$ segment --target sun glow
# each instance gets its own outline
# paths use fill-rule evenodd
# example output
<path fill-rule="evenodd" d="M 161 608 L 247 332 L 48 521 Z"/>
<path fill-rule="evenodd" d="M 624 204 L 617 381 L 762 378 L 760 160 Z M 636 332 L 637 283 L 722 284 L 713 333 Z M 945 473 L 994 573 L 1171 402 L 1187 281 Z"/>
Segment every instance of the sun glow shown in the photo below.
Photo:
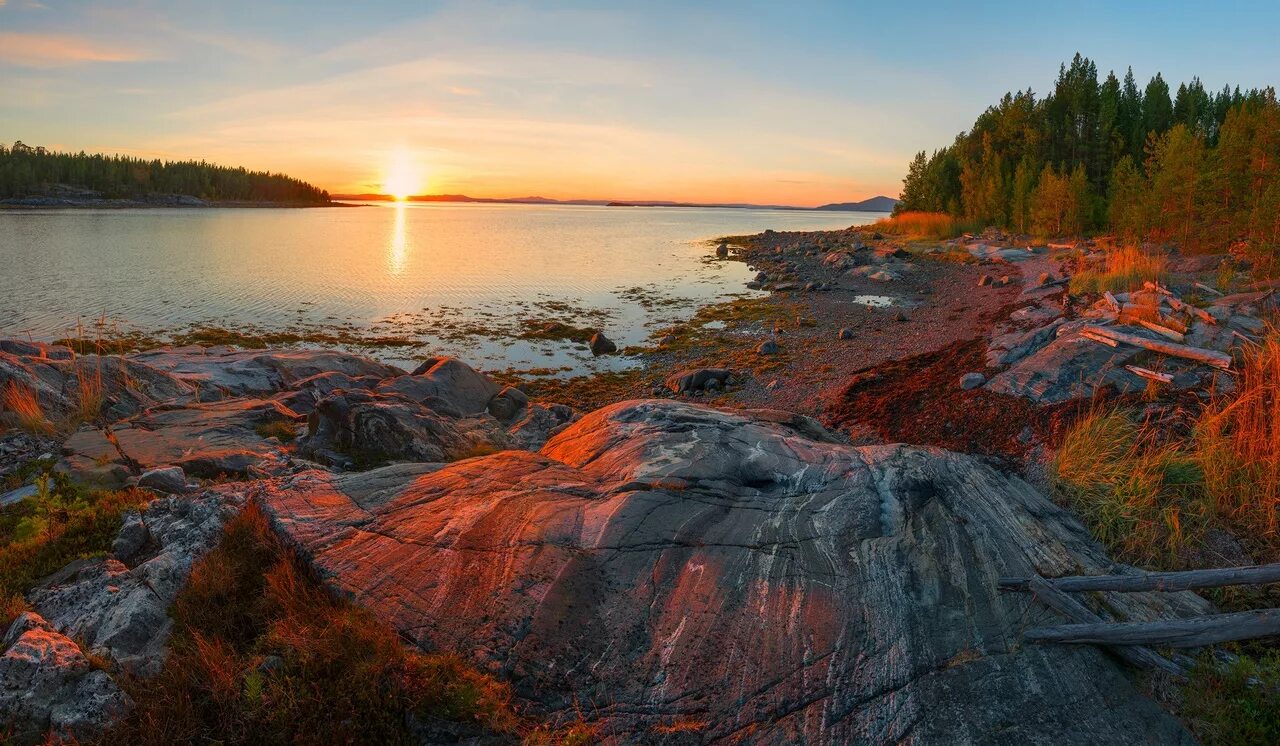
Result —
<path fill-rule="evenodd" d="M 424 181 L 424 175 L 411 153 L 405 150 L 398 150 L 390 154 L 384 174 L 382 189 L 383 193 L 402 201 L 413 195 L 421 193 Z"/>

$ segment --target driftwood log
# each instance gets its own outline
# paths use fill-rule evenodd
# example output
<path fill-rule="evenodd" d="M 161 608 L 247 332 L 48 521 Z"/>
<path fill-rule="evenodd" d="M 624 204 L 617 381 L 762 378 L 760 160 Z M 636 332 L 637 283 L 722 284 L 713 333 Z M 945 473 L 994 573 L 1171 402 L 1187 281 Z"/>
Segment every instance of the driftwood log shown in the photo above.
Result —
<path fill-rule="evenodd" d="M 1173 382 L 1173 376 L 1170 374 L 1162 373 L 1138 366 L 1132 365 L 1125 365 L 1125 368 L 1132 373 L 1146 379 L 1168 384 Z"/>
<path fill-rule="evenodd" d="M 1026 585 L 1042 602 L 1068 619 L 1078 625 L 1096 625 L 1102 623 L 1102 619 L 1079 601 L 1054 586 L 1051 582 L 1037 576 L 1027 580 Z M 1110 648 L 1115 654 L 1133 665 L 1143 668 L 1162 670 L 1180 677 L 1187 676 L 1187 669 L 1147 648 L 1139 645 L 1127 645 Z"/>
<path fill-rule="evenodd" d="M 1229 369 L 1232 363 L 1232 358 L 1224 353 L 1161 340 L 1155 340 L 1129 333 L 1094 325 L 1083 327 L 1081 334 L 1085 336 L 1095 335 L 1169 355 L 1193 360 L 1223 369 Z"/>
<path fill-rule="evenodd" d="M 1132 592 L 1147 591 L 1180 591 L 1234 585 L 1252 585 L 1280 582 L 1280 563 L 1266 565 L 1173 572 L 1143 572 L 1121 575 L 1081 576 L 1069 576 L 1047 580 L 1057 589 L 1064 592 L 1104 591 Z M 999 588 L 1013 590 L 1030 590 L 1032 578 L 1007 577 L 999 579 Z"/>
<path fill-rule="evenodd" d="M 1280 635 L 1280 609 L 1258 610 L 1178 619 L 1144 622 L 1084 623 L 1029 629 L 1024 634 L 1024 639 L 1034 642 L 1049 643 L 1097 644 L 1112 646 L 1153 645 L 1180 648 L 1198 647 L 1225 642 Z"/>

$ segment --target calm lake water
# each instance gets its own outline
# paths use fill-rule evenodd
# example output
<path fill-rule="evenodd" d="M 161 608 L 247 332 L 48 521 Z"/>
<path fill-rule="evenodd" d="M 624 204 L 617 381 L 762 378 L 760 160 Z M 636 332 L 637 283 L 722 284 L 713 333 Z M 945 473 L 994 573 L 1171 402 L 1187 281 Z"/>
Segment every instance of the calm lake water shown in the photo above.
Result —
<path fill-rule="evenodd" d="M 0 211 L 0 335 L 48 340 L 66 336 L 103 318 L 114 333 L 137 331 L 162 337 L 202 325 L 265 331 L 342 331 L 356 336 L 393 335 L 420 341 L 420 348 L 372 348 L 368 354 L 407 365 L 427 354 L 452 354 L 490 370 L 554 368 L 569 373 L 626 367 L 624 357 L 593 358 L 583 347 L 569 342 L 517 339 L 523 321 L 544 319 L 600 328 L 621 347 L 644 342 L 655 329 L 691 315 L 697 306 L 743 294 L 749 271 L 741 262 L 717 261 L 705 241 L 716 236 L 775 230 L 832 229 L 874 221 L 880 214 L 724 209 L 438 204 L 382 204 L 355 208 L 281 209 L 179 209 Z"/>

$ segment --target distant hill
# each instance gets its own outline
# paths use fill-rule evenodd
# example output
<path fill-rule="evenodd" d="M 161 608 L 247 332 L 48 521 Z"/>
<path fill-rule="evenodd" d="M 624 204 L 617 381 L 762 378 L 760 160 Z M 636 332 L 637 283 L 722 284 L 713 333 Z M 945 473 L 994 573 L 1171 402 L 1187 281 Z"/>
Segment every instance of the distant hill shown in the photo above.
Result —
<path fill-rule="evenodd" d="M 891 212 L 900 200 L 885 196 L 876 196 L 859 202 L 835 203 L 824 205 L 814 209 L 829 211 L 857 211 L 880 212 Z"/>

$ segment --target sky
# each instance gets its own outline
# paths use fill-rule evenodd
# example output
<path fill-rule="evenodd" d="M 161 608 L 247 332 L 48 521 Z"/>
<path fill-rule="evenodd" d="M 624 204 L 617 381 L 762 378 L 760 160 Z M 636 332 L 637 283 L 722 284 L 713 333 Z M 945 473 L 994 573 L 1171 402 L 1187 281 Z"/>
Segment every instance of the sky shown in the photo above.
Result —
<path fill-rule="evenodd" d="M 1132 65 L 1141 84 L 1157 71 L 1176 83 L 1198 74 L 1209 88 L 1268 86 L 1280 79 L 1280 3 L 1076 2 L 1069 3 L 815 2 L 517 2 L 299 1 L 0 0 L 0 139 L 67 150 L 208 161 L 287 173 L 335 192 L 380 192 L 389 172 L 418 183 L 416 191 L 490 197 L 657 199 L 809 205 L 897 194 L 910 156 L 948 143 L 1007 90 L 1049 90 L 1061 64 L 1078 51 L 1096 61 L 1102 75 Z"/>

